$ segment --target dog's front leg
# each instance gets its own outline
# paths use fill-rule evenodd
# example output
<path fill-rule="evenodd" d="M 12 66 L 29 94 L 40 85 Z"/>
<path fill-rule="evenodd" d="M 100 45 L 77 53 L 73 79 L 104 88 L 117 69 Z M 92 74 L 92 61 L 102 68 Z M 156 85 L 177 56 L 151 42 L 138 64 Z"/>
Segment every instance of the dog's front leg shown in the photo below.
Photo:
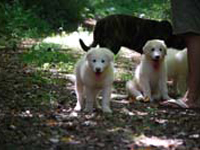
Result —
<path fill-rule="evenodd" d="M 87 87 L 85 88 L 86 96 L 85 107 L 84 111 L 87 112 L 92 112 L 93 110 L 93 106 L 96 96 L 96 91 L 93 89 Z"/>
<path fill-rule="evenodd" d="M 161 79 L 160 77 L 159 85 L 160 87 L 159 88 L 161 91 L 162 98 L 165 100 L 171 99 L 168 94 L 167 81 L 167 79 L 164 75 Z"/>
<path fill-rule="evenodd" d="M 84 102 L 83 99 L 84 95 L 83 97 L 84 93 L 84 88 L 82 84 L 77 82 L 76 80 L 75 86 L 75 90 L 77 98 L 77 102 L 75 107 L 74 110 L 76 111 L 80 111 L 82 109 L 83 103 Z"/>
<path fill-rule="evenodd" d="M 177 80 L 177 86 L 176 84 L 177 93 L 181 95 L 181 96 L 184 95 L 185 91 L 186 93 L 187 87 L 187 80 L 185 76 L 184 75 L 182 76 L 179 75 L 178 79 Z"/>
<path fill-rule="evenodd" d="M 102 92 L 102 98 L 103 96 L 102 103 L 102 109 L 104 113 L 112 113 L 112 110 L 110 108 L 110 102 L 111 92 L 111 88 L 112 87 L 108 86 L 104 88 Z"/>
<path fill-rule="evenodd" d="M 149 82 L 147 79 L 148 79 L 148 77 L 144 77 L 141 81 L 141 86 L 144 97 L 145 102 L 146 101 L 149 101 L 149 99 L 152 103 L 153 99 L 151 95 L 151 90 Z"/>

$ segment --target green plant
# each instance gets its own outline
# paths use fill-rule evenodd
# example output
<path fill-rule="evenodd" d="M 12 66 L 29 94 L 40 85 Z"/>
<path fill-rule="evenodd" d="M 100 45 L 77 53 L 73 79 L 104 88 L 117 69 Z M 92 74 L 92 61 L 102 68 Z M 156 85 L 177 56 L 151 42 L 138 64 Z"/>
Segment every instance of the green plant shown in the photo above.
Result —
<path fill-rule="evenodd" d="M 133 77 L 133 75 L 129 73 L 124 73 L 120 74 L 120 77 L 119 78 L 123 81 L 127 81 L 132 79 Z"/>
<path fill-rule="evenodd" d="M 30 37 L 38 37 L 39 34 L 41 37 L 41 33 L 45 33 L 49 32 L 50 28 L 50 26 L 44 21 L 37 17 L 32 9 L 24 9 L 22 4 L 17 0 L 18 1 L 14 1 L 12 5 L 8 4 L 5 4 L 4 7 L 5 19 L 6 27 L 5 27 L 8 32 L 9 35 L 14 38 L 18 38 L 25 37 L 23 38 Z"/>
<path fill-rule="evenodd" d="M 148 0 L 122 0 L 90 0 L 90 3 L 86 6 L 85 11 L 86 12 L 82 15 L 85 17 L 90 17 L 95 18 L 101 16 L 99 17 L 103 17 L 107 15 L 122 13 L 123 14 L 128 14 L 138 16 L 144 16 L 145 18 L 162 19 L 169 19 L 170 17 L 170 7 L 169 3 L 170 4 L 169 0 L 154 0 L 153 2 Z"/>
<path fill-rule="evenodd" d="M 20 0 L 25 8 L 29 9 L 33 7 L 36 8 L 34 11 L 37 16 L 49 23 L 51 26 L 52 24 L 53 29 L 59 29 L 59 27 L 62 27 L 64 30 L 69 31 L 73 31 L 77 29 L 79 23 L 82 18 L 81 15 L 85 6 L 88 4 L 88 0 L 58 0 L 54 1 L 44 0 L 30 1 L 24 0 Z"/>
<path fill-rule="evenodd" d="M 60 45 L 56 44 L 48 43 L 41 43 L 33 46 L 30 51 L 27 52 L 29 53 L 24 54 L 22 58 L 25 63 L 27 63 L 35 65 L 39 68 L 43 70 L 48 70 L 53 68 L 59 70 L 57 71 L 72 72 L 73 70 L 73 69 L 75 61 L 74 57 L 68 54 L 66 54 L 62 51 L 60 51 L 61 49 Z"/>

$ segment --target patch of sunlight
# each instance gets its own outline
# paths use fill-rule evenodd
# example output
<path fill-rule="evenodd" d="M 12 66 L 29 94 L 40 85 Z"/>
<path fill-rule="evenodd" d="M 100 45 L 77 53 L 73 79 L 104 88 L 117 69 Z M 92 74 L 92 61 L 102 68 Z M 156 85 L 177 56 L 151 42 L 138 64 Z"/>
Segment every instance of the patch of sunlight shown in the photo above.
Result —
<path fill-rule="evenodd" d="M 134 114 L 137 116 L 147 116 L 148 114 L 149 113 L 145 112 L 134 110 Z"/>
<path fill-rule="evenodd" d="M 60 141 L 64 143 L 78 144 L 82 143 L 81 142 L 76 140 L 74 136 L 72 135 L 68 136 L 65 136 L 61 137 Z"/>
<path fill-rule="evenodd" d="M 40 67 L 37 69 L 40 70 L 49 71 L 53 73 L 64 72 L 72 73 L 74 69 L 74 64 L 71 62 L 66 63 L 62 62 L 57 62 L 59 63 L 45 63 Z"/>
<path fill-rule="evenodd" d="M 172 139 L 162 138 L 154 136 L 148 137 L 144 135 L 140 135 L 139 137 L 134 138 L 134 141 L 135 145 L 147 147 L 151 146 L 163 148 L 169 149 L 174 148 L 174 149 L 183 144 L 183 140 L 179 139 Z"/>
<path fill-rule="evenodd" d="M 125 130 L 121 127 L 114 127 L 111 129 L 107 129 L 107 131 L 111 133 L 120 131 Z"/>
<path fill-rule="evenodd" d="M 20 112 L 22 113 L 18 115 L 24 118 L 29 118 L 33 117 L 33 115 L 30 110 L 26 110 L 22 112 Z"/>
<path fill-rule="evenodd" d="M 140 59 L 141 55 L 141 54 L 135 51 L 128 48 L 122 46 L 119 53 L 121 56 L 129 59 L 133 59 L 133 57 L 139 59 Z"/>
<path fill-rule="evenodd" d="M 92 41 L 92 33 L 87 31 L 77 31 L 73 32 L 69 34 L 57 35 L 45 38 L 43 41 L 43 42 L 50 43 L 59 44 L 63 46 L 63 48 L 80 48 L 79 39 L 79 38 L 84 39 L 82 40 L 86 43 L 85 44 L 89 45 Z"/>

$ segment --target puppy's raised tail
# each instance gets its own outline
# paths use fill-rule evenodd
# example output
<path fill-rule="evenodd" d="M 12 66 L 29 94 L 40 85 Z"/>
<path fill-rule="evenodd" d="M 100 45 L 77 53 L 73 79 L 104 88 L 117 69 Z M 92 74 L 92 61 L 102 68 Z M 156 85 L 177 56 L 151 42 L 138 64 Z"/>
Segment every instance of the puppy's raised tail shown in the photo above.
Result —
<path fill-rule="evenodd" d="M 79 39 L 79 43 L 80 43 L 82 49 L 87 52 L 91 47 L 96 47 L 97 45 L 97 43 L 93 41 L 93 43 L 89 46 L 85 45 L 85 44 L 82 39 Z"/>

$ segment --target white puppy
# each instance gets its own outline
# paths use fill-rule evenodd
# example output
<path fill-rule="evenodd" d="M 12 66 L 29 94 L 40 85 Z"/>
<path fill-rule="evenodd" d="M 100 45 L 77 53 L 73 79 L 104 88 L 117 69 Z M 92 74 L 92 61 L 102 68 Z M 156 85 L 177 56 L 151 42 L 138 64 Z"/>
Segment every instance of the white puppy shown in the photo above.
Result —
<path fill-rule="evenodd" d="M 79 112 L 85 106 L 84 111 L 89 112 L 93 110 L 93 103 L 98 104 L 96 100 L 97 97 L 99 92 L 102 91 L 102 108 L 103 112 L 107 112 L 110 113 L 112 112 L 110 108 L 110 101 L 112 84 L 114 79 L 114 69 L 113 65 L 114 61 L 114 55 L 109 49 L 105 48 L 91 48 L 87 53 L 77 64 L 75 70 L 76 78 L 75 87 L 77 98 L 77 103 L 74 109 Z M 84 98 L 86 98 L 85 103 L 84 102 Z"/>
<path fill-rule="evenodd" d="M 166 62 L 167 72 L 168 76 L 168 80 L 172 80 L 175 88 L 175 92 L 180 95 L 183 96 L 187 89 L 187 85 L 188 69 L 187 49 L 186 48 L 183 50 L 169 49 L 167 51 L 167 55 L 165 60 Z"/>
<path fill-rule="evenodd" d="M 143 48 L 143 52 L 140 64 L 137 66 L 133 80 L 127 82 L 126 87 L 128 94 L 133 97 L 137 100 L 148 101 L 152 101 L 162 99 L 171 99 L 168 95 L 168 91 L 166 81 L 167 81 L 167 77 L 165 63 L 164 59 L 166 54 L 166 46 L 163 41 L 159 40 L 149 40 L 151 41 L 147 41 L 147 42 Z"/>

